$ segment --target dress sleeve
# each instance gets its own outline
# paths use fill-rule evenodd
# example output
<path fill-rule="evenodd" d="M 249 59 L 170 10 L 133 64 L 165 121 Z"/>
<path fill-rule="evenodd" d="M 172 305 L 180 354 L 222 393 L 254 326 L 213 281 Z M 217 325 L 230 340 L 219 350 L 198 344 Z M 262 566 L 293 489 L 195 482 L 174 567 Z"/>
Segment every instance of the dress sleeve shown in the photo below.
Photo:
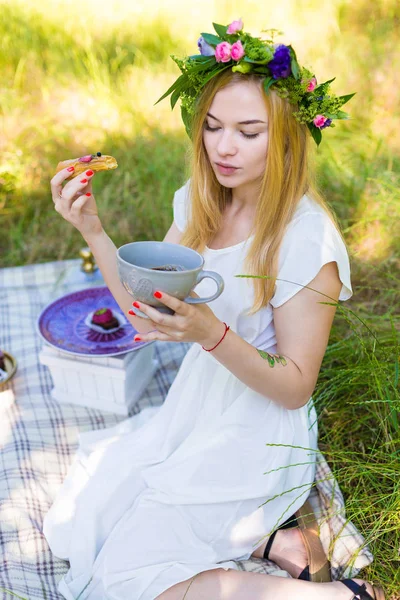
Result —
<path fill-rule="evenodd" d="M 183 186 L 175 192 L 173 202 L 173 218 L 176 225 L 179 231 L 183 232 L 186 226 L 189 214 L 189 208 L 190 198 L 189 194 L 190 180 L 188 180 L 184 186 Z"/>
<path fill-rule="evenodd" d="M 317 213 L 311 213 L 300 217 L 290 224 L 283 239 L 279 254 L 278 271 L 274 295 L 269 302 L 275 308 L 281 306 L 315 278 L 322 267 L 326 264 L 333 261 L 337 263 L 339 275 L 342 285 L 339 300 L 344 301 L 349 299 L 353 294 L 351 284 L 349 259 L 346 247 L 334 224 L 327 214 Z"/>

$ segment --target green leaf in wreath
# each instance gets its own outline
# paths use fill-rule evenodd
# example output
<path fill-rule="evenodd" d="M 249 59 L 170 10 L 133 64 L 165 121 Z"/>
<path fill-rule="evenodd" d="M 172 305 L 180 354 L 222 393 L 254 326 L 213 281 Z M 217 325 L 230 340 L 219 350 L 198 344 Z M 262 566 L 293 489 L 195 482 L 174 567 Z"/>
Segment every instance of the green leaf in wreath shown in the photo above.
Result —
<path fill-rule="evenodd" d="M 276 80 L 272 77 L 266 77 L 263 83 L 264 90 L 268 95 L 270 87 L 273 85 Z"/>
<path fill-rule="evenodd" d="M 171 93 L 178 89 L 181 91 L 188 85 L 189 81 L 188 77 L 187 77 L 186 73 L 183 73 L 171 86 L 157 101 L 155 105 L 165 98 Z"/>
<path fill-rule="evenodd" d="M 300 77 L 300 69 L 296 56 L 294 49 L 290 46 L 288 46 L 291 58 L 291 66 L 292 74 L 297 81 Z"/>
<path fill-rule="evenodd" d="M 218 68 L 216 68 L 209 73 L 207 75 L 203 81 L 203 85 L 205 85 L 209 81 L 215 76 L 225 70 L 232 67 L 230 63 L 233 61 L 230 61 L 228 65 L 221 67 L 222 66 L 218 66 Z"/>
<path fill-rule="evenodd" d="M 248 72 L 252 71 L 252 65 L 247 62 L 241 61 L 238 64 L 232 67 L 232 72 L 248 73 Z"/>
<path fill-rule="evenodd" d="M 202 62 L 206 61 L 211 57 L 204 55 L 199 54 L 195 55 L 189 55 L 188 57 L 191 61 Z"/>
<path fill-rule="evenodd" d="M 171 109 L 173 110 L 180 96 L 181 91 L 178 89 L 172 93 L 170 100 L 171 105 Z"/>
<path fill-rule="evenodd" d="M 192 139 L 192 117 L 188 112 L 186 108 L 184 108 L 181 104 L 181 114 L 182 120 L 184 124 L 186 132 L 190 139 Z"/>
<path fill-rule="evenodd" d="M 257 61 L 257 60 L 250 59 L 249 57 L 245 56 L 243 59 L 244 61 L 252 64 L 261 65 L 265 65 L 269 63 L 270 62 L 270 58 L 266 58 L 262 60 Z"/>
<path fill-rule="evenodd" d="M 256 67 L 253 69 L 254 74 L 255 73 L 264 75 L 268 75 L 270 72 L 268 68 L 265 66 L 261 65 Z"/>
<path fill-rule="evenodd" d="M 341 101 L 341 105 L 343 105 L 349 101 L 355 94 L 356 93 L 351 94 L 342 96 L 339 96 L 339 98 L 342 102 Z"/>
<path fill-rule="evenodd" d="M 319 128 L 318 128 L 314 125 L 310 123 L 307 123 L 307 125 L 313 138 L 317 145 L 318 147 L 321 142 L 322 138 L 322 134 Z"/>
<path fill-rule="evenodd" d="M 348 114 L 348 113 L 338 110 L 331 118 L 343 120 L 346 120 L 350 118 Z"/>
<path fill-rule="evenodd" d="M 327 81 L 323 83 L 318 85 L 314 90 L 314 93 L 319 93 L 319 96 L 321 92 L 324 93 L 328 85 L 333 82 L 336 78 L 334 78 L 332 79 Z"/>
<path fill-rule="evenodd" d="M 222 40 L 213 34 L 201 33 L 201 35 L 206 42 L 211 45 L 214 46 L 218 45 Z"/>
<path fill-rule="evenodd" d="M 192 72 L 198 73 L 200 72 L 209 70 L 209 69 L 217 64 L 217 62 L 214 57 L 215 56 L 209 56 L 211 57 L 206 57 L 207 60 L 203 61 L 197 61 L 191 64 L 190 67 L 190 73 L 194 73 Z"/>
<path fill-rule="evenodd" d="M 222 25 L 214 23 L 213 24 L 214 29 L 220 38 L 224 38 L 227 33 L 227 31 L 228 27 L 226 25 Z"/>
<path fill-rule="evenodd" d="M 298 80 L 300 77 L 300 69 L 298 64 L 297 61 L 292 59 L 291 62 L 291 67 L 292 73 L 295 79 Z"/>
<path fill-rule="evenodd" d="M 296 53 L 292 46 L 290 44 L 288 47 L 290 52 L 291 58 L 297 61 L 297 58 Z"/>

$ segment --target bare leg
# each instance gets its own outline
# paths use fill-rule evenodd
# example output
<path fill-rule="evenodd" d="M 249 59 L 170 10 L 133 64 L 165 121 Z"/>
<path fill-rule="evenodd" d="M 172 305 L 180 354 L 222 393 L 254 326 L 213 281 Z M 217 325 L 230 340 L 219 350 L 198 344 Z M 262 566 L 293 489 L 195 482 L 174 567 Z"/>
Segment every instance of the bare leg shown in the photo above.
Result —
<path fill-rule="evenodd" d="M 209 571 L 205 571 L 190 579 L 175 585 L 158 596 L 155 600 L 183 600 L 184 596 L 186 600 L 250 600 L 286 600 L 290 599 L 301 600 L 347 600 L 352 600 L 354 596 L 351 591 L 339 582 L 325 583 L 315 583 L 263 574 L 223 569 L 217 569 Z M 367 583 L 367 590 L 372 596 L 372 588 Z M 361 584 L 363 580 L 357 579 L 355 581 Z"/>
<path fill-rule="evenodd" d="M 281 568 L 287 571 L 293 577 L 297 578 L 306 566 L 308 562 L 306 550 L 300 533 L 296 527 L 292 529 L 286 529 L 278 530 L 275 536 L 269 555 L 270 560 L 277 564 Z M 263 557 L 264 551 L 268 540 L 267 540 L 253 552 L 252 556 L 259 558 Z"/>

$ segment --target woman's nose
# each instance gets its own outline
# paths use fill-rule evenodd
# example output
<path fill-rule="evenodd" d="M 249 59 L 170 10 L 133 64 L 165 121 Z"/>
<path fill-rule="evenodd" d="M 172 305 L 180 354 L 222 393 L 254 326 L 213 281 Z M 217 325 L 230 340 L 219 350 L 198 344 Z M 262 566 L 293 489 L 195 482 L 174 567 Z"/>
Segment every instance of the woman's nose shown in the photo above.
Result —
<path fill-rule="evenodd" d="M 233 133 L 226 130 L 222 131 L 219 137 L 217 145 L 217 150 L 220 155 L 224 155 L 228 154 L 231 155 L 235 154 L 237 150 L 235 142 Z"/>

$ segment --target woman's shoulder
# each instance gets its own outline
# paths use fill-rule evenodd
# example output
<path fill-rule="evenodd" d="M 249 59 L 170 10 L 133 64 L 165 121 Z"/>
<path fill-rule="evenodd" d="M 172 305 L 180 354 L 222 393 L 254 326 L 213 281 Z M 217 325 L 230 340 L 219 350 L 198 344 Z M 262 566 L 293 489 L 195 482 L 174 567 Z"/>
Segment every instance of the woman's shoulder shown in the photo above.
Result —
<path fill-rule="evenodd" d="M 305 195 L 300 199 L 292 218 L 287 227 L 285 237 L 289 239 L 296 237 L 311 239 L 320 239 L 326 236 L 328 232 L 341 238 L 341 237 L 336 225 L 327 211 L 309 195 Z"/>
<path fill-rule="evenodd" d="M 308 248 L 309 252 L 313 253 L 328 254 L 333 252 L 338 255 L 344 260 L 348 261 L 348 254 L 347 247 L 339 228 L 330 215 L 321 205 L 308 195 L 304 195 L 301 199 L 292 218 L 287 227 L 283 238 L 280 250 L 280 257 L 281 261 L 290 256 L 295 263 L 297 263 L 296 254 L 303 248 Z"/>
<path fill-rule="evenodd" d="M 279 252 L 278 275 L 275 294 L 269 303 L 275 308 L 280 306 L 313 280 L 324 265 L 330 262 L 336 262 L 338 266 L 339 277 L 342 282 L 342 289 L 338 300 L 348 300 L 352 294 L 349 257 L 346 246 L 339 231 L 328 212 L 310 197 L 304 196 L 300 201 L 296 211 L 285 232 Z"/>
<path fill-rule="evenodd" d="M 190 179 L 188 179 L 183 186 L 182 186 L 175 192 L 173 200 L 173 214 L 175 223 L 178 229 L 183 232 L 186 226 L 186 224 L 190 215 L 190 204 L 189 200 L 190 196 Z"/>
<path fill-rule="evenodd" d="M 175 191 L 174 197 L 179 201 L 183 202 L 183 203 L 187 202 L 188 199 L 190 194 L 190 185 L 191 179 L 189 178 L 182 186 Z"/>
<path fill-rule="evenodd" d="M 330 218 L 328 214 L 320 204 L 313 199 L 310 195 L 304 194 L 298 203 L 290 225 L 300 220 L 308 217 L 309 218 L 316 215 L 322 216 L 328 218 Z"/>

